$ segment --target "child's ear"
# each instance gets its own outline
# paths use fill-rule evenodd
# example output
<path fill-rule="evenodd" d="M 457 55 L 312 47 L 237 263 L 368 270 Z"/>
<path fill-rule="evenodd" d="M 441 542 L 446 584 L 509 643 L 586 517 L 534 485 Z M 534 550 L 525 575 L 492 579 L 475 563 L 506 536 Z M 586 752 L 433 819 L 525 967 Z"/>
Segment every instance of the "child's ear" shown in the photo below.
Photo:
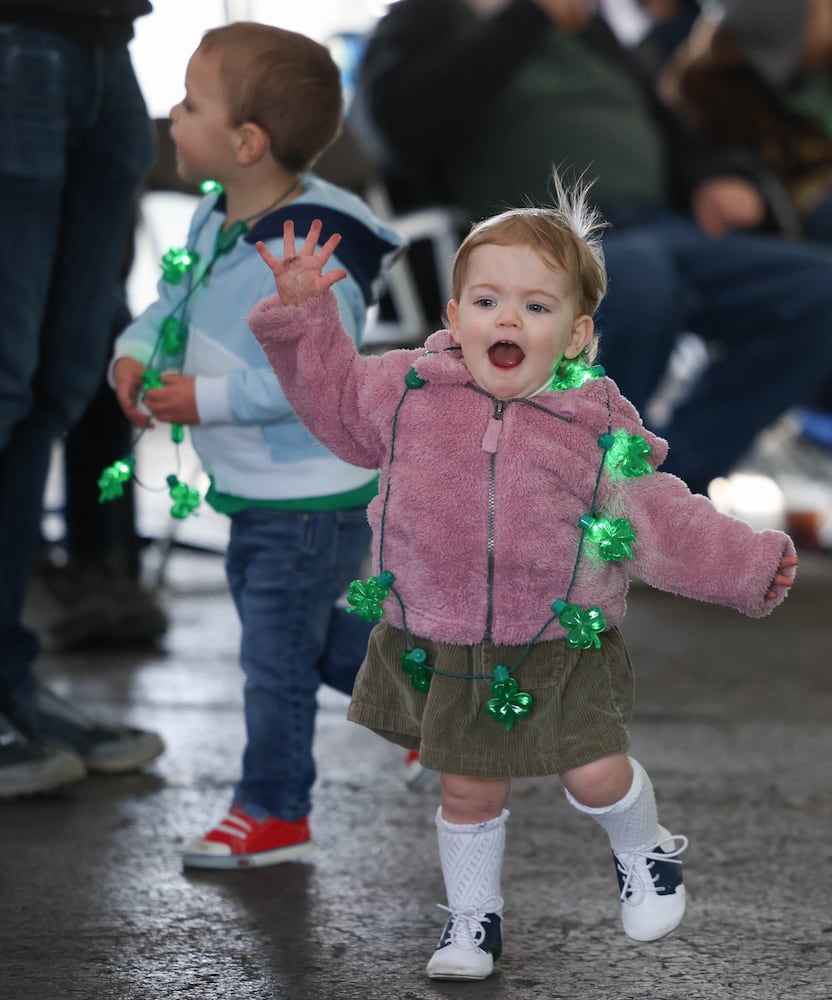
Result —
<path fill-rule="evenodd" d="M 591 316 L 587 315 L 581 315 L 574 321 L 570 340 L 564 351 L 564 357 L 571 359 L 578 357 L 591 340 L 594 332 L 594 322 Z"/>
<path fill-rule="evenodd" d="M 446 308 L 446 313 L 449 327 L 455 342 L 459 342 L 458 330 L 459 324 L 459 310 L 457 301 L 454 299 L 450 299 Z"/>
<path fill-rule="evenodd" d="M 235 146 L 238 162 L 243 166 L 247 166 L 259 161 L 270 146 L 269 136 L 262 127 L 253 122 L 247 122 L 235 129 Z"/>

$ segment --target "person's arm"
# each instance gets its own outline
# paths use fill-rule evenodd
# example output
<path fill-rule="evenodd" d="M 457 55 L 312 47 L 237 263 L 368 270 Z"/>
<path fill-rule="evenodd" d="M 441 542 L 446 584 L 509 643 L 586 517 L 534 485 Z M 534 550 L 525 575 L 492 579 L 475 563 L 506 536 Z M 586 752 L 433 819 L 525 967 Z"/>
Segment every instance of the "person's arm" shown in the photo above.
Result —
<path fill-rule="evenodd" d="M 206 425 L 229 424 L 239 425 L 270 424 L 295 418 L 294 412 L 282 389 L 273 369 L 257 345 L 252 343 L 251 348 L 245 347 L 244 365 L 220 374 L 208 374 L 205 370 L 194 376 L 170 374 L 161 375 L 165 387 L 148 391 L 143 399 L 155 419 L 189 425 L 198 424 Z M 348 276 L 334 286 L 340 320 L 353 342 L 358 343 L 361 333 L 358 317 L 364 315 L 365 309 L 361 292 L 353 279 Z M 272 283 L 268 271 L 257 261 L 265 276 L 254 292 L 247 292 L 244 301 L 254 303 L 269 295 Z M 237 322 L 238 328 L 226 332 L 234 340 L 247 340 L 252 336 L 242 315 Z M 275 255 L 282 255 L 282 241 L 270 242 Z M 329 264 L 339 266 L 334 257 Z"/>
<path fill-rule="evenodd" d="M 783 532 L 771 530 L 756 531 L 744 521 L 719 512 L 706 497 L 691 494 L 681 480 L 667 473 L 656 472 L 618 487 L 618 516 L 626 517 L 636 534 L 632 572 L 656 588 L 691 598 L 734 608 L 751 617 L 761 617 L 770 613 L 785 597 L 793 582 L 797 561 L 792 540 Z"/>
<path fill-rule="evenodd" d="M 603 17 L 597 17 L 584 34 L 584 40 L 596 53 L 619 67 L 639 86 L 652 111 L 655 123 L 661 133 L 665 148 L 673 203 L 679 211 L 691 214 L 704 230 L 715 237 L 736 228 L 754 227 L 765 219 L 771 172 L 755 153 L 735 146 L 718 148 L 668 104 L 659 93 L 659 79 L 655 73 L 655 66 L 645 60 L 639 49 L 623 47 Z"/>
<path fill-rule="evenodd" d="M 390 404 L 383 387 L 385 369 L 390 367 L 394 384 L 403 386 L 412 351 L 393 351 L 384 356 L 362 357 L 340 321 L 332 286 L 346 276 L 344 269 L 322 270 L 341 238 L 336 234 L 316 250 L 321 228 L 320 220 L 313 222 L 302 246 L 296 251 L 293 221 L 284 222 L 283 258 L 276 257 L 262 242 L 256 248 L 274 276 L 277 293 L 259 302 L 248 315 L 249 326 L 267 356 L 295 413 L 315 437 L 342 460 L 364 468 L 380 468 L 387 448 L 378 427 L 388 430 L 392 415 L 387 412 Z"/>

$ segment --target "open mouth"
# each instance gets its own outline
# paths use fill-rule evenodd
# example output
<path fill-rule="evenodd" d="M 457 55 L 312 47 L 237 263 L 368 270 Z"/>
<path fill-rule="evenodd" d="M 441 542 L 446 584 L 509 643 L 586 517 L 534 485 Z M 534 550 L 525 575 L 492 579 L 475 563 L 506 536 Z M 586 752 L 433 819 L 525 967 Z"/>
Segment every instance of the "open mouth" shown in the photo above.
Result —
<path fill-rule="evenodd" d="M 523 351 L 518 345 L 511 341 L 501 340 L 492 345 L 488 351 L 488 355 L 491 362 L 494 366 L 499 368 L 508 369 L 515 367 L 523 361 L 525 355 Z"/>

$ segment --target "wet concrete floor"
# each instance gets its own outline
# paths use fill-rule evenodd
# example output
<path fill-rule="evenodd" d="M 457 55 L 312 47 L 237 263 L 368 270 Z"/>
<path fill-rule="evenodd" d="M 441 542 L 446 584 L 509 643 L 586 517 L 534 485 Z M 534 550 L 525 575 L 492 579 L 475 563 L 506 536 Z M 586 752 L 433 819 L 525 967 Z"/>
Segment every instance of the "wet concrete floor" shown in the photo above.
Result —
<path fill-rule="evenodd" d="M 633 944 L 620 931 L 615 876 L 603 832 L 568 806 L 555 778 L 519 781 L 513 790 L 504 877 L 505 952 L 494 977 L 480 984 L 432 983 L 422 972 L 443 923 L 443 894 L 434 838 L 435 787 L 415 794 L 403 787 L 400 751 L 344 720 L 346 698 L 322 692 L 317 741 L 319 768 L 312 827 L 318 850 L 313 861 L 230 873 L 185 873 L 180 864 L 181 845 L 225 813 L 243 741 L 236 621 L 217 556 L 174 552 L 167 569 L 165 598 L 173 623 L 160 651 L 45 656 L 39 672 L 55 689 L 104 719 L 130 721 L 162 732 L 168 752 L 141 775 L 90 778 L 55 795 L 0 804 L 0 999 L 5 1000 L 162 1000 L 193 997 L 202 1000 L 369 1000 L 445 998 L 535 1000 L 712 1000 L 716 998 L 830 998 L 832 994 L 832 678 L 830 674 L 832 556 L 805 557 L 794 594 L 774 616 L 762 621 L 635 587 L 625 628 L 640 684 L 632 749 L 653 777 L 664 825 L 691 838 L 685 868 L 689 902 L 687 919 L 673 936 L 652 945 Z"/>

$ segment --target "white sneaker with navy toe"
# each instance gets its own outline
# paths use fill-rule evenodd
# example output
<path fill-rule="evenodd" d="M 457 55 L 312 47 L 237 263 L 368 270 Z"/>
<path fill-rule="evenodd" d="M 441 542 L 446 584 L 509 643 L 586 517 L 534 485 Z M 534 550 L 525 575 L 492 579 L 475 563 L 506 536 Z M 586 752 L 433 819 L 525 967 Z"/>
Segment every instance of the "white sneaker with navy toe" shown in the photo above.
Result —
<path fill-rule="evenodd" d="M 646 942 L 656 940 L 670 933 L 680 924 L 685 911 L 686 899 L 679 856 L 689 843 L 685 836 L 671 835 L 665 828 L 659 827 L 660 839 L 657 846 L 628 852 L 614 853 L 620 892 L 622 922 L 626 934 L 635 941 Z"/>

